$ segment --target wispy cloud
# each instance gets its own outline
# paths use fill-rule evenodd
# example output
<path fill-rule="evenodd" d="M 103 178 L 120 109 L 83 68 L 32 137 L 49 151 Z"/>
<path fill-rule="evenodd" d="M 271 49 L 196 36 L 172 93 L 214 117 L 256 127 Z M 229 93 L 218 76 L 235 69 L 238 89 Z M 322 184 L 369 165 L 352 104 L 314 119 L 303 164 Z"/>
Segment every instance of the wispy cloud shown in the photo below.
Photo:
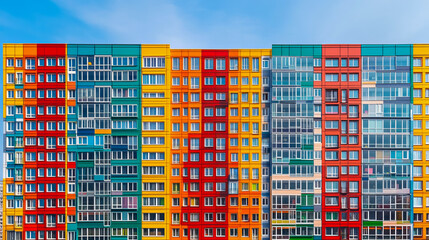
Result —
<path fill-rule="evenodd" d="M 289 9 L 288 14 L 287 21 L 293 24 L 287 24 L 283 27 L 279 26 L 282 37 L 288 35 L 292 41 L 298 43 L 302 41 L 316 43 L 412 43 L 421 39 L 429 41 L 429 32 L 426 31 L 429 21 L 429 16 L 426 12 L 429 7 L 429 1 L 418 0 L 412 1 L 390 0 L 370 0 L 348 1 L 337 0 L 315 1 L 304 0 Z M 282 10 L 275 10 L 275 18 L 279 19 Z"/>
<path fill-rule="evenodd" d="M 175 1 L 169 0 L 149 1 L 131 0 L 127 1 L 115 0 L 96 1 L 80 0 L 53 0 L 58 6 L 87 25 L 96 28 L 105 33 L 108 38 L 101 42 L 126 43 L 169 43 L 175 48 L 269 48 L 272 43 L 400 43 L 422 41 L 429 41 L 429 34 L 426 30 L 429 22 L 429 16 L 426 12 L 429 6 L 429 1 L 419 0 L 412 1 L 392 0 L 372 0 L 350 1 L 337 0 L 315 1 L 310 0 L 294 1 L 273 0 L 269 1 L 246 1 L 242 0 L 232 1 L 225 0 L 211 1 Z"/>
<path fill-rule="evenodd" d="M 251 17 L 239 17 L 233 14 L 228 14 L 221 9 L 213 8 L 201 2 L 163 1 L 143 1 L 133 0 L 125 2 L 118 0 L 107 0 L 100 4 L 96 2 L 79 1 L 65 1 L 55 0 L 54 2 L 61 7 L 90 26 L 94 26 L 108 32 L 111 39 L 107 39 L 107 41 L 126 43 L 170 43 L 172 46 L 181 48 L 216 47 L 221 47 L 236 46 L 251 39 L 255 40 L 258 36 L 254 34 L 256 24 Z"/>

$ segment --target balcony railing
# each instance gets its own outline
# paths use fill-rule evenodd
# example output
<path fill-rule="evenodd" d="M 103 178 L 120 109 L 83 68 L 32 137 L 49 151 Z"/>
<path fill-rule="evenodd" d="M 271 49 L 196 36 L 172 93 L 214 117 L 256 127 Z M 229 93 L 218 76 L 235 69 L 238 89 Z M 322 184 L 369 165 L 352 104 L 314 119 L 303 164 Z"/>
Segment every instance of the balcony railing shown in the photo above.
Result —
<path fill-rule="evenodd" d="M 325 146 L 325 147 L 330 148 L 334 148 L 338 147 L 338 143 L 327 143 Z"/>
<path fill-rule="evenodd" d="M 49 227 L 56 227 L 56 223 L 47 223 L 46 226 Z"/>
<path fill-rule="evenodd" d="M 180 220 L 174 220 L 173 219 L 172 224 L 180 224 Z"/>
<path fill-rule="evenodd" d="M 325 100 L 326 98 L 326 102 L 338 102 L 338 97 L 326 97 Z"/>

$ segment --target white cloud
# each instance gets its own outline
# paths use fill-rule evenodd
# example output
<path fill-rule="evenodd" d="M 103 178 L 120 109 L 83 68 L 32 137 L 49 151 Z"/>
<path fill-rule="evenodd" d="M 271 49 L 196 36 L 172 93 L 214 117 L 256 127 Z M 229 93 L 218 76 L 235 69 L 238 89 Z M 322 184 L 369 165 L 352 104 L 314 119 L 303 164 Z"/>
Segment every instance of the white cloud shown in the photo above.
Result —
<path fill-rule="evenodd" d="M 334 0 L 318 1 L 310 0 L 294 1 L 274 0 L 266 2 L 262 1 L 240 0 L 233 1 L 223 0 L 212 1 L 184 0 L 158 0 L 152 1 L 130 0 L 106 0 L 102 1 L 66 0 L 54 0 L 57 5 L 87 25 L 106 34 L 97 42 L 116 43 L 169 43 L 174 48 L 270 48 L 272 43 L 403 43 L 428 42 L 429 34 L 427 27 L 429 20 L 429 16 L 426 12 L 429 6 L 429 1 L 421 0 L 406 1 L 400 0 L 364 0 L 354 1 Z M 84 38 L 81 42 L 87 42 Z"/>
<path fill-rule="evenodd" d="M 295 35 L 294 39 L 314 42 L 319 43 L 413 43 L 420 39 L 428 39 L 429 35 L 425 30 L 429 21 L 429 16 L 426 12 L 429 6 L 429 1 L 375 0 L 343 1 L 344 0 L 316 1 L 303 1 L 294 12 L 293 19 L 305 19 L 296 25 L 299 27 L 293 28 Z"/>
<path fill-rule="evenodd" d="M 110 38 L 104 42 L 121 43 L 169 43 L 175 48 L 198 48 L 229 47 L 233 46 L 237 47 L 251 38 L 259 38 L 253 33 L 257 24 L 249 17 L 239 17 L 225 13 L 222 9 L 214 10 L 206 9 L 203 3 L 191 4 L 184 4 L 180 1 L 171 2 L 162 0 L 158 1 L 144 1 L 132 0 L 128 1 L 112 0 L 107 0 L 102 2 L 70 1 L 55 0 L 55 3 L 62 8 L 66 9 L 69 13 L 85 23 L 108 33 Z M 178 6 L 175 4 L 183 4 Z"/>

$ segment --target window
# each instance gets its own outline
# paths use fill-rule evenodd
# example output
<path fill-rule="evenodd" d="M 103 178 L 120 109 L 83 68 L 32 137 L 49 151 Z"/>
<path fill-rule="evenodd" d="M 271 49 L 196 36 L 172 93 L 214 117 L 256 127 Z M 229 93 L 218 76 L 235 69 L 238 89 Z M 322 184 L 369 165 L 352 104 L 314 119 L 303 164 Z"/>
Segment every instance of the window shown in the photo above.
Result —
<path fill-rule="evenodd" d="M 192 77 L 191 80 L 191 89 L 198 89 L 199 87 L 199 78 L 197 77 Z"/>
<path fill-rule="evenodd" d="M 326 227 L 326 236 L 338 236 L 339 234 L 339 228 L 337 227 Z"/>
<path fill-rule="evenodd" d="M 249 58 L 245 57 L 243 58 L 242 59 L 242 70 L 249 70 Z"/>
<path fill-rule="evenodd" d="M 422 82 L 422 74 L 420 73 L 414 73 L 413 76 L 413 82 L 420 83 Z"/>
<path fill-rule="evenodd" d="M 416 67 L 421 67 L 422 65 L 422 58 L 414 58 L 413 61 L 413 66 Z"/>
<path fill-rule="evenodd" d="M 20 67 L 18 68 L 22 67 L 22 59 L 16 59 L 16 67 Z"/>
<path fill-rule="evenodd" d="M 338 136 L 336 135 L 331 136 L 327 135 L 325 137 L 325 146 L 329 148 L 334 147 L 338 147 Z"/>
<path fill-rule="evenodd" d="M 35 74 L 26 74 L 26 83 L 35 83 Z"/>
<path fill-rule="evenodd" d="M 423 189 L 422 186 L 422 181 L 414 181 L 413 184 L 413 190 L 422 190 Z"/>
<path fill-rule="evenodd" d="M 352 134 L 358 133 L 358 121 L 349 121 L 349 133 L 354 133 Z"/>
<path fill-rule="evenodd" d="M 252 58 L 252 71 L 254 72 L 258 72 L 259 70 L 259 58 Z"/>
<path fill-rule="evenodd" d="M 262 68 L 264 69 L 268 69 L 270 66 L 270 59 L 268 58 L 263 58 L 262 61 Z"/>
<path fill-rule="evenodd" d="M 241 96 L 241 101 L 244 102 L 248 102 L 248 93 L 242 93 Z"/>
<path fill-rule="evenodd" d="M 230 70 L 238 70 L 238 59 L 236 58 L 231 58 L 230 61 Z"/>
<path fill-rule="evenodd" d="M 326 221 L 338 221 L 338 212 L 326 212 Z"/>
<path fill-rule="evenodd" d="M 173 77 L 172 80 L 172 85 L 175 86 L 179 86 L 180 84 L 180 78 L 178 77 Z"/>
<path fill-rule="evenodd" d="M 360 192 L 359 191 L 358 185 L 359 185 L 357 181 L 351 181 L 353 182 L 349 182 L 349 192 L 354 193 Z"/>
<path fill-rule="evenodd" d="M 204 69 L 209 69 L 207 70 L 213 69 L 213 59 L 211 58 L 206 58 L 204 61 Z"/>
<path fill-rule="evenodd" d="M 216 85 L 225 85 L 226 81 L 225 83 L 225 77 L 216 77 Z"/>
<path fill-rule="evenodd" d="M 338 176 L 338 167 L 336 166 L 328 166 L 327 169 L 327 178 L 337 178 Z"/>
<path fill-rule="evenodd" d="M 336 105 L 326 105 L 325 112 L 327 114 L 338 114 L 338 106 Z"/>
<path fill-rule="evenodd" d="M 338 192 L 338 182 L 327 182 L 329 181 L 325 182 L 325 191 L 330 193 L 334 193 Z"/>
<path fill-rule="evenodd" d="M 165 85 L 165 75 L 161 74 L 143 74 L 142 84 L 145 85 Z"/>
<path fill-rule="evenodd" d="M 338 67 L 338 59 L 326 59 L 325 62 L 325 66 L 328 67 Z"/>
<path fill-rule="evenodd" d="M 180 70 L 180 58 L 175 58 L 177 57 L 173 58 L 172 65 L 172 70 Z"/>
<path fill-rule="evenodd" d="M 422 136 L 420 136 L 416 135 L 418 136 L 413 136 L 413 144 L 416 145 L 422 145 Z"/>
<path fill-rule="evenodd" d="M 9 67 L 13 67 L 14 66 L 14 62 L 13 58 L 7 58 L 6 61 L 6 66 Z"/>
<path fill-rule="evenodd" d="M 216 70 L 225 70 L 225 59 L 223 58 L 218 58 L 220 59 L 216 59 Z"/>
<path fill-rule="evenodd" d="M 26 59 L 26 69 L 30 69 L 31 70 L 35 69 L 35 59 L 33 58 L 28 58 L 30 59 Z"/>
<path fill-rule="evenodd" d="M 416 177 L 421 177 L 422 175 L 422 167 L 420 166 L 414 166 L 413 169 L 413 176 Z"/>
<path fill-rule="evenodd" d="M 204 80 L 204 84 L 207 85 L 213 85 L 213 77 L 205 77 Z"/>
<path fill-rule="evenodd" d="M 314 81 L 321 81 L 322 80 L 321 77 L 321 73 L 314 73 Z"/>
<path fill-rule="evenodd" d="M 314 61 L 313 66 L 316 67 L 321 67 L 322 63 L 321 65 L 321 59 L 319 58 L 314 58 L 313 61 Z"/>
<path fill-rule="evenodd" d="M 422 90 L 420 89 L 413 89 L 413 97 L 416 98 L 421 98 L 422 96 Z"/>
<path fill-rule="evenodd" d="M 326 121 L 325 126 L 326 129 L 338 129 L 338 121 Z"/>
<path fill-rule="evenodd" d="M 230 85 L 238 85 L 238 77 L 231 77 L 230 80 Z"/>
<path fill-rule="evenodd" d="M 165 57 L 143 57 L 143 68 L 165 68 Z"/>
<path fill-rule="evenodd" d="M 338 82 L 338 74 L 326 74 L 325 77 L 325 81 L 328 82 Z"/>
<path fill-rule="evenodd" d="M 45 66 L 55 66 L 56 64 L 56 59 L 54 58 L 47 58 L 47 65 Z"/>
<path fill-rule="evenodd" d="M 359 95 L 358 90 L 349 90 L 349 97 L 350 99 L 354 99 L 359 98 Z"/>
<path fill-rule="evenodd" d="M 349 117 L 358 117 L 359 115 L 358 110 L 358 106 L 349 106 Z"/>
<path fill-rule="evenodd" d="M 327 102 L 337 102 L 338 100 L 338 90 L 334 89 L 328 89 L 327 91 L 326 89 L 326 94 L 325 98 Z"/>
<path fill-rule="evenodd" d="M 325 160 L 338 160 L 338 152 L 336 151 L 326 151 L 325 154 Z"/>
<path fill-rule="evenodd" d="M 188 70 L 188 59 L 189 58 L 185 57 L 183 59 L 183 70 Z"/>
<path fill-rule="evenodd" d="M 359 74 L 349 74 L 349 81 L 351 82 L 355 82 L 359 81 Z"/>
<path fill-rule="evenodd" d="M 191 58 L 191 70 L 199 70 L 199 58 L 197 57 L 193 58 Z"/>
<path fill-rule="evenodd" d="M 349 59 L 349 67 L 359 67 L 359 59 Z"/>
<path fill-rule="evenodd" d="M 422 114 L 422 105 L 413 105 L 413 113 L 414 115 L 418 115 Z"/>
<path fill-rule="evenodd" d="M 419 208 L 423 207 L 422 201 L 422 197 L 414 197 L 413 202 L 414 203 L 413 207 L 415 207 Z"/>

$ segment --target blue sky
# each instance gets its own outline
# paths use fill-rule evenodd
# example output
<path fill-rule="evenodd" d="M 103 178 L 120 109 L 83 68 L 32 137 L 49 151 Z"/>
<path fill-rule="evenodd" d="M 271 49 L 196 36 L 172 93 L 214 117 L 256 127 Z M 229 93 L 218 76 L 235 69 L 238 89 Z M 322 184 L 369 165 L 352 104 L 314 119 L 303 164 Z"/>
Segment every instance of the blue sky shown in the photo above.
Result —
<path fill-rule="evenodd" d="M 357 1 L 337 0 L 261 0 L 257 1 L 233 0 L 202 1 L 196 0 L 153 0 L 149 1 L 135 0 L 63 0 L 29 1 L 7 0 L 1 2 L 0 13 L 0 43 L 154 43 L 169 43 L 172 48 L 269 48 L 274 43 L 429 43 L 429 13 L 429 1 L 419 0 L 361 0 Z"/>
<path fill-rule="evenodd" d="M 56 42 L 79 43 L 170 43 L 172 48 L 269 48 L 272 43 L 393 43 L 428 42 L 429 32 L 426 27 L 429 22 L 429 16 L 427 12 L 429 1 L 375 0 L 346 1 L 342 0 L 331 0 L 319 1 L 302 0 L 243 1 L 219 0 L 215 1 L 181 0 L 170 1 L 166 0 L 149 1 L 135 0 L 104 0 L 100 1 L 88 0 L 16 1 L 3 1 L 0 10 L 0 42 Z"/>

